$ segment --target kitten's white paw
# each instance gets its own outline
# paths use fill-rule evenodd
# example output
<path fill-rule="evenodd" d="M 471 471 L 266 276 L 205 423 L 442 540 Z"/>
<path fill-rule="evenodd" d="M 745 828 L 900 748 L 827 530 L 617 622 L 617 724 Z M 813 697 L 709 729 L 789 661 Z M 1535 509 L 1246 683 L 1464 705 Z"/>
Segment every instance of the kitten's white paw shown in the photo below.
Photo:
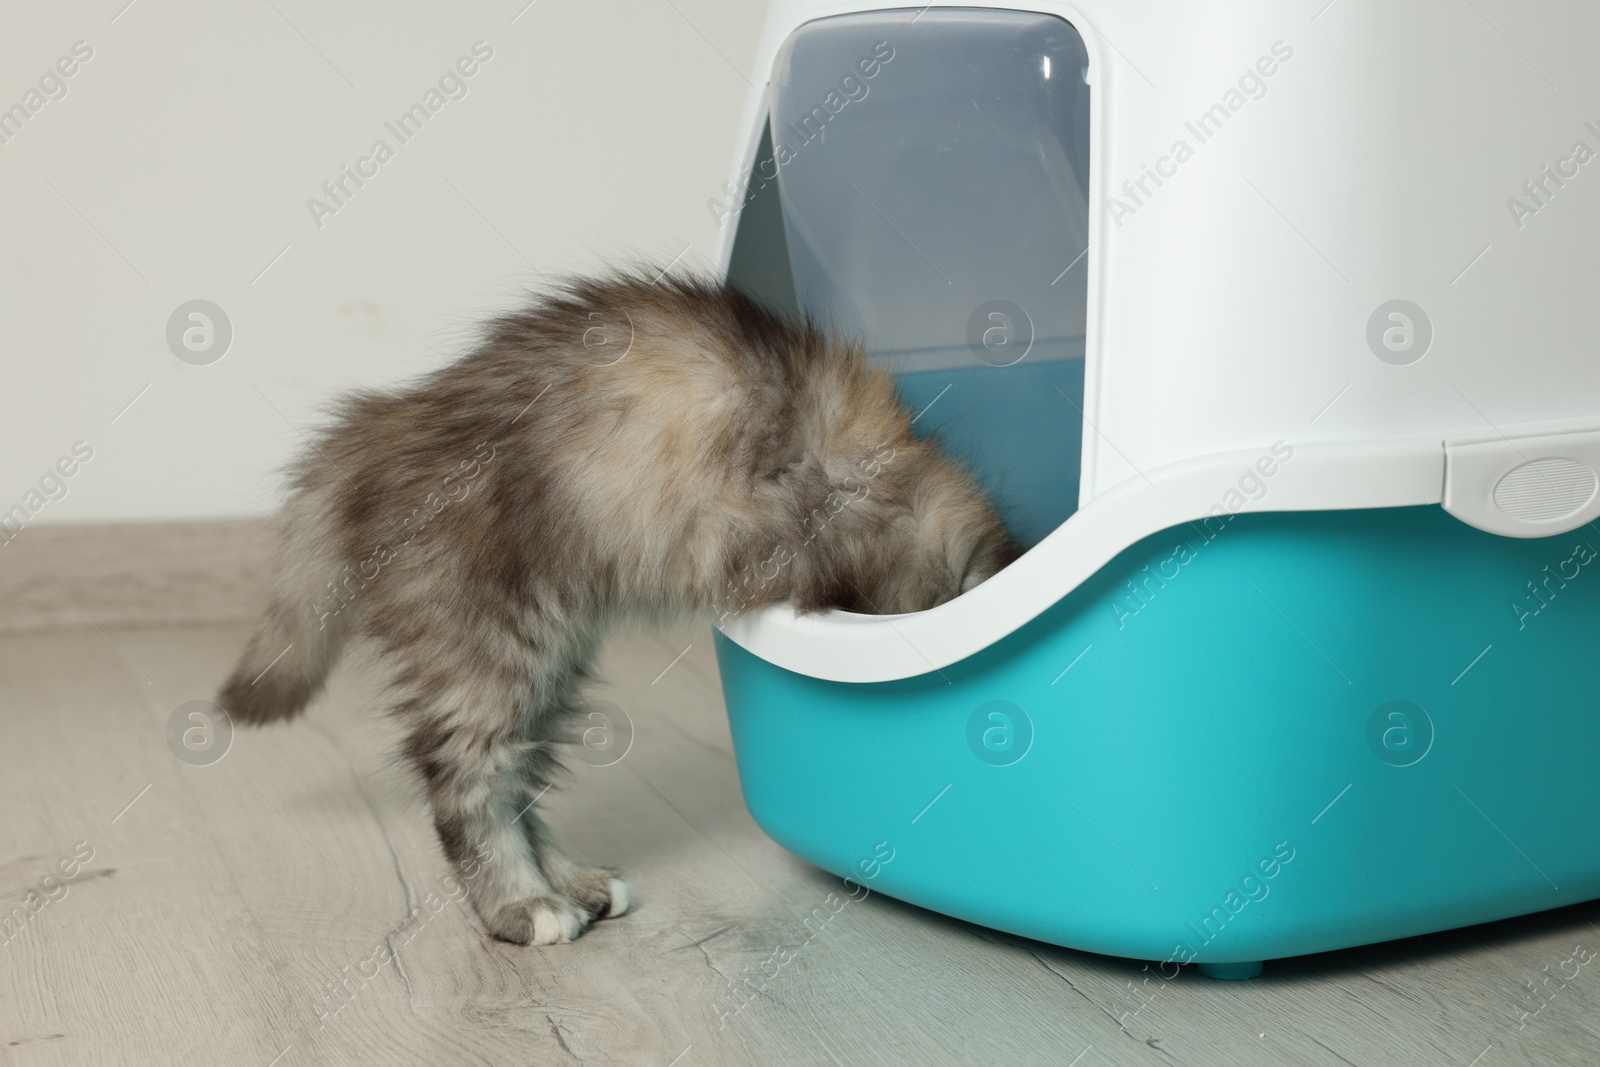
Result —
<path fill-rule="evenodd" d="M 532 944 L 537 946 L 571 942 L 579 936 L 588 924 L 587 916 L 573 902 L 558 898 L 545 898 L 532 904 L 533 927 Z"/>
<path fill-rule="evenodd" d="M 610 871 L 603 868 L 591 868 L 568 872 L 564 879 L 555 883 L 558 891 L 584 909 L 595 920 L 617 917 L 627 912 L 631 903 L 631 894 L 628 886 Z"/>
<path fill-rule="evenodd" d="M 491 936 L 514 944 L 539 946 L 571 942 L 581 935 L 590 923 L 589 915 L 579 904 L 563 897 L 545 896 L 515 902 L 502 906 L 487 923 Z"/>
<path fill-rule="evenodd" d="M 607 918 L 613 918 L 623 915 L 628 911 L 630 904 L 630 890 L 626 883 L 616 878 L 610 878 L 607 883 L 610 900 L 609 907 L 602 917 Z"/>

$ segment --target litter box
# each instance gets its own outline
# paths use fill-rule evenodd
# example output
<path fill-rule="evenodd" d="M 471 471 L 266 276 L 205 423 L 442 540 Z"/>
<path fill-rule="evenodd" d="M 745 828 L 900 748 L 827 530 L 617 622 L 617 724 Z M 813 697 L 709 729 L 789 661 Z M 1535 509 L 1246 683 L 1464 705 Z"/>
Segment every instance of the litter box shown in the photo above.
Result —
<path fill-rule="evenodd" d="M 895 374 L 919 432 L 935 435 L 974 471 L 1028 550 L 1017 563 L 959 599 L 913 616 L 797 615 L 781 604 L 726 622 L 716 642 L 744 797 L 764 831 L 799 857 L 869 889 L 980 925 L 1082 950 L 1248 978 L 1270 960 L 1461 927 L 1600 897 L 1600 671 L 1600 369 L 1591 314 L 1600 284 L 1591 228 L 1600 206 L 1600 100 L 1582 112 L 1583 42 L 1600 36 L 1600 11 L 1572 3 L 1533 3 L 1519 26 L 1565 28 L 1536 69 L 1473 11 L 1223 2 L 862 9 L 843 4 L 782 0 L 771 5 L 729 182 L 712 200 L 727 277 L 771 305 L 831 322 Z"/>

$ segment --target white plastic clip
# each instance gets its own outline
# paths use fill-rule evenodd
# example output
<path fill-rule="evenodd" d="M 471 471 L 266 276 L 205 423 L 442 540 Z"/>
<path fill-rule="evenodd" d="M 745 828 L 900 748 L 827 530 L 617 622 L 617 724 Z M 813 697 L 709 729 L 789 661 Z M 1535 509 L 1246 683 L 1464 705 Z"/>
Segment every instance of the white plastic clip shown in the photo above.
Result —
<path fill-rule="evenodd" d="M 1446 511 L 1474 528 L 1501 535 L 1528 538 L 1549 536 L 1573 530 L 1600 516 L 1600 431 L 1547 436 L 1506 438 L 1462 444 L 1447 442 L 1443 504 Z"/>

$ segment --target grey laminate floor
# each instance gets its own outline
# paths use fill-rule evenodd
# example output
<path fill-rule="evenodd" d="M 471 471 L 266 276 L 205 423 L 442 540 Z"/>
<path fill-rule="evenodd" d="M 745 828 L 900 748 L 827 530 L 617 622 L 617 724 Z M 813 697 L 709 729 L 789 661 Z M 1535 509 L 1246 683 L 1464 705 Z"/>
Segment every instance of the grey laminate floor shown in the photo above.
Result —
<path fill-rule="evenodd" d="M 1410 1064 L 1451 1067 L 1600 1062 L 1600 966 L 1568 962 L 1600 949 L 1600 907 L 1589 905 L 1444 935 L 1270 965 L 1264 978 L 1228 984 L 1192 974 L 1143 986 L 1141 964 L 1087 955 L 993 933 L 875 896 L 849 905 L 813 937 L 801 921 L 836 884 L 767 840 L 743 808 L 707 634 L 627 635 L 608 647 L 605 696 L 631 713 L 636 735 L 625 759 L 605 768 L 579 764 L 570 786 L 548 797 L 552 823 L 578 858 L 623 867 L 635 893 L 635 910 L 566 946 L 526 950 L 486 940 L 465 907 L 449 899 L 425 812 L 389 759 L 393 727 L 374 712 L 379 680 L 360 655 L 339 670 L 331 691 L 297 724 L 237 735 L 227 756 L 210 766 L 186 766 L 169 751 L 164 728 L 179 704 L 210 695 L 246 633 L 242 625 L 58 630 L 0 637 L 0 902 L 26 916 L 19 933 L 0 945 L 0 1064 L 605 1063 L 671 1064 L 1044 1063 L 1065 1065 Z M 767 980 L 761 964 L 783 946 L 794 958 Z M 46 879 L 62 861 L 75 874 L 64 887 Z"/>

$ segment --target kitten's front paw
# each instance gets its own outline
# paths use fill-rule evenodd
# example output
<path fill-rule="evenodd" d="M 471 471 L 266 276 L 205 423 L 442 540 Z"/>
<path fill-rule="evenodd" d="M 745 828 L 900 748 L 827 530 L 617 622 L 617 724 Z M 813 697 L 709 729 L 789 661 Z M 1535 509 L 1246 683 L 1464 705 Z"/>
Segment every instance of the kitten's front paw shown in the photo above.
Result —
<path fill-rule="evenodd" d="M 580 936 L 591 922 L 590 914 L 579 904 L 563 897 L 545 896 L 518 901 L 505 905 L 485 920 L 490 934 L 497 939 L 515 944 L 540 946 L 570 942 Z"/>

